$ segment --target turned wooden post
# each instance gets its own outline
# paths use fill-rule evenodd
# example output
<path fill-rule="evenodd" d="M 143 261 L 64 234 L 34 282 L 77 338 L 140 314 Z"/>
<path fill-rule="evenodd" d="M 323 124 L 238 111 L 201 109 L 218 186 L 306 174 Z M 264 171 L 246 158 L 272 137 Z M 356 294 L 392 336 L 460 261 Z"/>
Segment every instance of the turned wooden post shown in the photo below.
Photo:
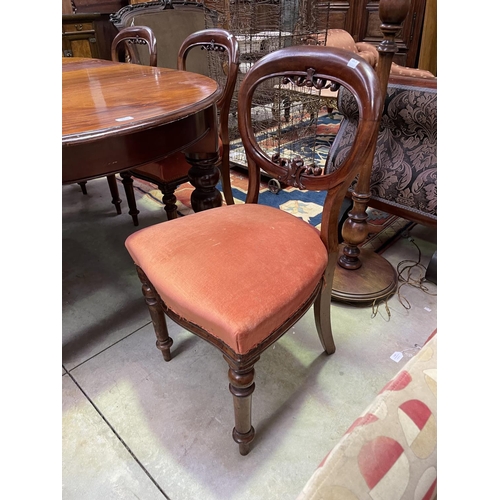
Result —
<path fill-rule="evenodd" d="M 366 157 L 366 162 L 362 167 L 356 184 L 352 193 L 353 206 L 342 228 L 342 237 L 344 241 L 343 250 L 338 260 L 338 264 L 345 269 L 354 270 L 361 267 L 362 262 L 359 258 L 360 252 L 359 246 L 365 241 L 370 231 L 367 221 L 368 216 L 366 211 L 371 194 L 370 187 L 373 160 L 377 145 L 376 141 Z M 395 36 L 400 30 L 409 10 L 411 0 L 380 0 L 379 9 L 379 16 L 382 23 L 381 28 L 384 38 L 378 47 L 379 59 L 377 66 L 377 74 L 382 92 L 385 97 L 387 88 L 391 67 L 394 55 L 397 51 L 397 46 L 395 42 Z"/>
<path fill-rule="evenodd" d="M 220 175 L 219 169 L 217 168 L 220 163 L 219 158 L 200 159 L 186 155 L 186 161 L 192 165 L 188 172 L 188 177 L 190 182 L 195 188 L 191 195 L 191 205 L 194 211 L 197 212 L 208 209 L 221 206 L 222 204 L 222 195 L 216 188 Z"/>

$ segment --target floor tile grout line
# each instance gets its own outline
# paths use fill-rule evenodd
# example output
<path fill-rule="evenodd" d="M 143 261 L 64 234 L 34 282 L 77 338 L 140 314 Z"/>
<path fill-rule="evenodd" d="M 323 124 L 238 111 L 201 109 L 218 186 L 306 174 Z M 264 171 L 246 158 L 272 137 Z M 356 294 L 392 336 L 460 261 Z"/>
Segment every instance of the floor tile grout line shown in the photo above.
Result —
<path fill-rule="evenodd" d="M 144 325 L 138 328 L 110 345 L 98 352 L 83 361 L 77 365 L 70 369 L 65 368 L 64 364 L 63 362 L 63 367 L 69 375 L 70 372 L 83 365 L 87 362 L 91 360 L 122 341 L 128 338 L 132 335 L 136 333 L 143 328 L 151 324 L 152 322 L 151 320 Z"/>
<path fill-rule="evenodd" d="M 99 409 L 78 383 L 71 373 L 67 372 L 68 375 L 85 397 L 93 407 L 99 415 L 109 428 L 114 434 L 129 453 L 132 457 L 145 473 L 157 488 L 160 492 L 167 500 L 171 500 L 152 476 L 121 437 L 117 432 Z"/>

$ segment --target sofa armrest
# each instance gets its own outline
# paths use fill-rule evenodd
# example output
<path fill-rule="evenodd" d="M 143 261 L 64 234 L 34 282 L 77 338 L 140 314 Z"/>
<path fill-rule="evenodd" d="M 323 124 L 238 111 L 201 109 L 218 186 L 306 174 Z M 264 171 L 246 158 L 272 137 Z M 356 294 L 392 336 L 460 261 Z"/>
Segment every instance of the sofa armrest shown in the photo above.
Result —
<path fill-rule="evenodd" d="M 391 68 L 390 74 L 393 75 L 405 76 L 418 78 L 431 79 L 436 79 L 434 74 L 427 70 L 420 69 L 401 66 L 395 63 L 392 63 Z"/>
<path fill-rule="evenodd" d="M 380 392 L 370 406 L 351 426 L 335 447 L 325 458 L 304 487 L 297 500 L 383 500 L 391 498 L 401 500 L 436 499 L 437 479 L 437 336 L 435 334 Z"/>
<path fill-rule="evenodd" d="M 369 43 L 365 42 L 357 42 L 356 47 L 358 51 L 358 55 L 362 57 L 375 69 L 378 63 L 379 55 L 378 51 L 375 46 Z"/>

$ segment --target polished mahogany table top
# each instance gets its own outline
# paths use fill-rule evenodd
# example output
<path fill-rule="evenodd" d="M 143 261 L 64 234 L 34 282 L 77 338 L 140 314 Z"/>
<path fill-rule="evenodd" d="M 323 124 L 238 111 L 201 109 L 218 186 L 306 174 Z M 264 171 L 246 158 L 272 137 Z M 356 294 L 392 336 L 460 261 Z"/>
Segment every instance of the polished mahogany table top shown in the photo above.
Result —
<path fill-rule="evenodd" d="M 86 58 L 62 58 L 62 184 L 78 182 L 129 170 L 140 165 L 161 159 L 177 151 L 184 151 L 190 163 L 202 165 L 200 175 L 210 173 L 214 190 L 218 175 L 214 170 L 219 157 L 216 102 L 222 92 L 217 82 L 208 77 L 191 72 Z M 219 195 L 211 193 L 218 199 Z"/>
<path fill-rule="evenodd" d="M 62 139 L 63 145 L 97 140 L 106 135 L 126 134 L 134 130 L 152 127 L 171 122 L 204 109 L 215 102 L 220 93 L 217 82 L 205 76 L 184 71 L 179 71 L 171 69 L 112 62 L 107 60 L 76 58 L 62 58 Z"/>

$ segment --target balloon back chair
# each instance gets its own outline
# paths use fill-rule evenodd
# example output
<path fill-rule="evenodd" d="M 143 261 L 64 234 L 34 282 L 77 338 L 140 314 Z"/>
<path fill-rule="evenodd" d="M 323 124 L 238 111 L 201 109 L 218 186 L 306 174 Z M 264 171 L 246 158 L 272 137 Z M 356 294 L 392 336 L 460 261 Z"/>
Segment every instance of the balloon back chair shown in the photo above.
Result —
<path fill-rule="evenodd" d="M 255 434 L 251 419 L 251 402 L 254 389 L 254 366 L 263 352 L 271 346 L 299 320 L 313 304 L 316 328 L 326 355 L 336 351 L 331 328 L 331 290 L 338 249 L 338 215 L 346 191 L 375 144 L 383 101 L 376 73 L 361 57 L 345 50 L 319 46 L 295 46 L 278 50 L 263 57 L 246 74 L 239 91 L 238 112 L 238 127 L 248 160 L 249 186 L 246 202 L 207 210 L 139 230 L 127 238 L 125 245 L 136 266 L 157 338 L 156 344 L 166 361 L 171 361 L 172 340 L 167 330 L 165 314 L 175 322 L 219 349 L 228 364 L 229 390 L 233 396 L 235 423 L 232 434 L 242 456 L 247 454 Z M 260 146 L 255 131 L 257 118 L 252 111 L 252 99 L 257 86 L 268 80 L 333 91 L 344 85 L 355 97 L 360 113 L 356 137 L 341 167 L 331 174 L 323 175 L 322 170 L 305 165 L 301 158 L 287 160 L 268 155 Z M 326 191 L 320 230 L 288 212 L 258 203 L 260 169 L 278 180 L 301 189 Z"/>
<path fill-rule="evenodd" d="M 214 28 L 198 31 L 188 36 L 181 45 L 178 52 L 177 69 L 185 71 L 188 58 L 197 54 L 202 50 L 215 56 L 211 64 L 219 64 L 223 66 L 226 75 L 221 96 L 217 102 L 219 121 L 219 147 L 222 153 L 220 169 L 223 194 L 227 204 L 234 204 L 230 181 L 229 136 L 228 122 L 229 118 L 229 111 L 238 73 L 239 61 L 239 49 L 237 39 L 226 30 Z M 168 220 L 177 218 L 176 198 L 174 193 L 178 185 L 189 180 L 190 165 L 182 152 L 177 152 L 160 161 L 153 162 L 132 170 L 131 174 L 136 177 L 150 182 L 157 185 L 163 194 L 163 201 Z"/>
<path fill-rule="evenodd" d="M 113 61 L 118 62 L 125 59 L 134 64 L 141 64 L 140 58 L 136 49 L 136 45 L 147 45 L 149 57 L 149 66 L 157 67 L 157 43 L 156 38 L 152 30 L 146 26 L 130 26 L 122 30 L 114 37 L 111 48 L 111 56 Z M 124 58 L 120 53 L 124 51 L 126 54 Z"/>

